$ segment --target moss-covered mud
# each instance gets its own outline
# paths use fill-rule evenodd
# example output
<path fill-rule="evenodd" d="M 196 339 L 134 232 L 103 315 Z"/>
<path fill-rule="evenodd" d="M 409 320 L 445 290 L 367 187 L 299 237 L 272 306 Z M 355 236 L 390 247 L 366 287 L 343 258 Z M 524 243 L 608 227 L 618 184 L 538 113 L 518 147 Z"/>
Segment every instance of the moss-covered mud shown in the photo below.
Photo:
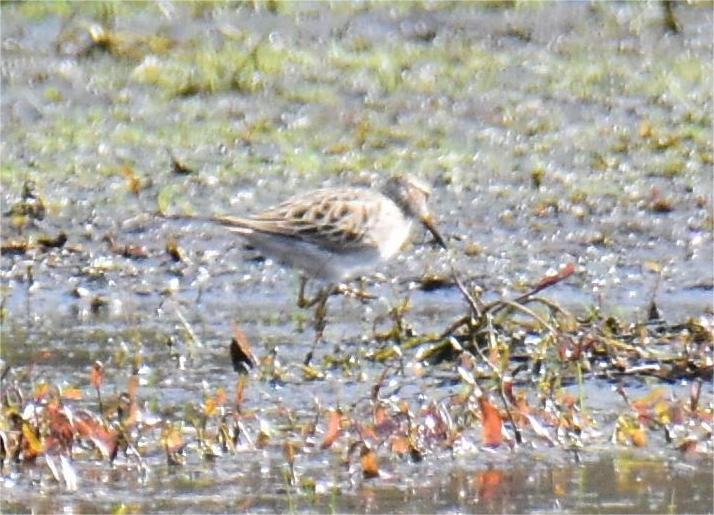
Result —
<path fill-rule="evenodd" d="M 712 3 L 673 5 L 679 32 L 668 29 L 663 3 L 481 2 L 481 3 L 2 2 L 2 358 L 7 380 L 23 387 L 46 383 L 84 391 L 78 406 L 97 408 L 88 373 L 96 359 L 105 363 L 105 396 L 126 390 L 127 376 L 139 376 L 142 410 L 185 427 L 190 462 L 166 471 L 166 456 L 148 445 L 148 471 L 125 456 L 113 470 L 106 461 L 77 461 L 83 486 L 75 494 L 56 484 L 44 463 L 3 466 L 2 511 L 543 511 L 661 512 L 711 510 L 711 433 L 704 433 L 696 456 L 682 460 L 661 435 L 633 454 L 621 454 L 620 430 L 626 399 L 611 392 L 618 381 L 632 399 L 663 387 L 670 399 L 688 399 L 695 371 L 639 376 L 624 373 L 654 357 L 710 349 L 713 286 L 712 230 Z M 367 480 L 342 463 L 348 450 L 304 451 L 296 461 L 298 485 L 287 480 L 285 438 L 310 438 L 292 427 L 339 405 L 356 418 L 384 370 L 395 406 L 404 399 L 415 409 L 448 399 L 464 389 L 453 361 L 419 364 L 425 349 L 411 341 L 400 354 L 379 342 L 405 298 L 410 302 L 403 336 L 439 333 L 468 310 L 460 291 L 440 283 L 453 265 L 470 288 L 480 286 L 485 300 L 516 297 L 567 262 L 576 270 L 543 293 L 615 341 L 667 341 L 624 365 L 619 380 L 597 369 L 570 368 L 556 382 L 562 393 L 578 397 L 594 422 L 590 448 L 432 451 L 419 464 L 380 455 L 383 477 Z M 298 280 L 293 272 L 256 258 L 219 227 L 156 219 L 155 212 L 245 214 L 266 207 L 296 191 L 345 183 L 367 183 L 406 170 L 429 180 L 434 186 L 433 209 L 453 248 L 447 256 L 417 237 L 415 246 L 363 283 L 379 300 L 331 299 L 325 346 L 318 348 L 313 371 L 299 367 L 311 341 L 310 315 L 294 307 Z M 252 342 L 261 372 L 254 372 L 243 405 L 249 414 L 246 433 L 273 443 L 211 460 L 194 437 L 192 413 L 220 388 L 232 392 L 235 382 L 227 348 L 236 324 Z M 703 376 L 700 405 L 710 410 L 712 377 Z M 512 344 L 527 345 L 529 325 L 514 330 Z"/>

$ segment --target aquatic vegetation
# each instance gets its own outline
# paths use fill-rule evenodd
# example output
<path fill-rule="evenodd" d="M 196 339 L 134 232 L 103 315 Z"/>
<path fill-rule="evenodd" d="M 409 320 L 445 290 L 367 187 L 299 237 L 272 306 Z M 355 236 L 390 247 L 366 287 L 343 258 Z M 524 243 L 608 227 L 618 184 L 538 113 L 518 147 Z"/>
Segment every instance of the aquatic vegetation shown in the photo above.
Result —
<path fill-rule="evenodd" d="M 272 2 L 3 2 L 2 231 L 0 305 L 2 375 L 0 427 L 2 511 L 233 511 L 595 511 L 603 491 L 634 510 L 700 511 L 711 504 L 712 411 L 712 84 L 711 3 L 412 2 L 304 3 Z M 433 252 L 420 236 L 392 265 L 356 285 L 366 303 L 339 295 L 325 322 L 325 339 L 308 366 L 302 362 L 311 338 L 309 318 L 292 306 L 298 279 L 225 235 L 194 222 L 166 224 L 155 213 L 251 214 L 302 188 L 369 183 L 393 172 L 410 172 L 434 183 L 434 205 L 453 250 L 447 257 Z"/>

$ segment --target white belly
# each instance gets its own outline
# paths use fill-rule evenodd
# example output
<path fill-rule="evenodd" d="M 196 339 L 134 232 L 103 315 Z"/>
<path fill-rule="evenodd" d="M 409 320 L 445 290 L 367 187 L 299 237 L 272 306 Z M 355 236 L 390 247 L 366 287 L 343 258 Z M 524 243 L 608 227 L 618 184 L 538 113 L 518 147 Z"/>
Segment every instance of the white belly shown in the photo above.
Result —
<path fill-rule="evenodd" d="M 412 226 L 412 221 L 406 218 L 400 209 L 391 202 L 382 204 L 382 216 L 380 216 L 378 221 L 371 229 L 374 240 L 378 242 L 379 252 L 382 260 L 389 260 L 402 249 L 405 244 L 409 239 Z"/>
<path fill-rule="evenodd" d="M 365 239 L 375 246 L 367 244 L 358 249 L 353 247 L 342 252 L 333 252 L 315 243 L 278 235 L 255 233 L 251 229 L 236 231 L 266 255 L 292 267 L 299 269 L 309 276 L 334 282 L 341 281 L 374 271 L 381 263 L 390 259 L 399 252 L 409 238 L 412 223 L 392 201 L 385 198 L 379 204 L 379 211 L 372 221 Z"/>
<path fill-rule="evenodd" d="M 334 282 L 342 281 L 370 271 L 374 270 L 383 259 L 381 254 L 376 248 L 363 250 L 358 252 L 332 253 L 313 244 L 280 237 L 260 238 L 255 238 L 248 235 L 244 235 L 259 251 L 281 263 L 302 271 L 308 276 Z"/>

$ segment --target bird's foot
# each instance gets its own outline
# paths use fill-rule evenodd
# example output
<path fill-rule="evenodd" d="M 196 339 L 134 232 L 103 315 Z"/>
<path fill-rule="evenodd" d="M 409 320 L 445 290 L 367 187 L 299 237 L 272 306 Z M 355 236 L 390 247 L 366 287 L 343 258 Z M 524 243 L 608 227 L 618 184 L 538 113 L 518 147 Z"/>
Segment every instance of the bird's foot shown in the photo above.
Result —
<path fill-rule="evenodd" d="M 325 294 L 324 289 L 319 291 L 317 295 L 313 298 L 306 298 L 305 293 L 307 278 L 303 276 L 300 279 L 300 285 L 298 295 L 297 304 L 298 308 L 303 309 L 307 309 L 312 307 L 322 300 L 322 298 Z"/>
<path fill-rule="evenodd" d="M 349 297 L 356 298 L 363 302 L 376 299 L 378 296 L 371 294 L 366 291 L 361 289 L 348 286 L 349 285 L 341 284 L 335 287 L 332 293 L 334 295 L 343 295 Z"/>

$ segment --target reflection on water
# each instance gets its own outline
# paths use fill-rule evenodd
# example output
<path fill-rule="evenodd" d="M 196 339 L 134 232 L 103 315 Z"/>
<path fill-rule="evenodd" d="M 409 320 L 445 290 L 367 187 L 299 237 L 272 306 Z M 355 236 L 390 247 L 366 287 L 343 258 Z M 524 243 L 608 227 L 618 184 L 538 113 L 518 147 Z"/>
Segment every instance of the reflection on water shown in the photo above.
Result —
<path fill-rule="evenodd" d="M 2 254 L 2 362 L 34 385 L 42 381 L 84 389 L 76 406 L 97 409 L 87 372 L 96 359 L 104 362 L 106 400 L 125 390 L 131 366 L 139 368 L 141 407 L 168 420 L 180 420 L 210 392 L 236 385 L 227 350 L 232 322 L 242 327 L 260 358 L 274 352 L 288 370 L 281 386 L 256 378 L 243 404 L 271 424 L 284 424 L 283 409 L 311 417 L 318 399 L 327 408 L 365 399 L 386 365 L 365 358 L 375 320 L 408 295 L 413 306 L 408 318 L 417 333 L 441 330 L 466 308 L 455 287 L 426 292 L 409 288 L 426 271 L 448 275 L 452 263 L 490 299 L 515 295 L 564 262 L 577 263 L 578 273 L 546 294 L 579 316 L 597 307 L 626 320 L 644 320 L 651 297 L 669 322 L 712 315 L 711 193 L 711 9 L 696 3 L 676 6 L 685 32 L 663 38 L 658 3 L 546 3 L 532 9 L 519 2 L 477 9 L 475 4 L 336 6 L 260 2 L 213 5 L 163 2 L 154 14 L 128 2 L 102 13 L 73 2 L 40 20 L 45 3 L 3 3 L 3 119 L 3 211 L 17 204 L 24 178 L 34 179 L 48 206 L 46 219 L 22 228 L 13 217 L 2 216 L 2 236 L 36 241 L 42 232 L 67 234 L 67 247 Z M 295 464 L 299 487 L 289 487 L 280 443 L 202 462 L 194 448 L 184 467 L 168 467 L 163 452 L 147 450 L 148 475 L 144 476 L 122 455 L 114 467 L 93 458 L 76 459 L 81 488 L 70 494 L 57 485 L 42 457 L 34 465 L 3 463 L 1 512 L 468 512 L 712 512 L 712 443 L 696 458 L 685 458 L 657 432 L 642 453 L 611 445 L 581 449 L 580 460 L 560 448 L 477 450 L 461 455 L 427 455 L 417 464 L 393 456 L 380 464 L 381 478 L 365 481 L 339 451 L 303 449 Z M 298 368 L 311 337 L 307 315 L 294 309 L 295 275 L 279 267 L 255 263 L 230 234 L 202 225 L 158 221 L 150 214 L 164 195 L 173 211 L 253 213 L 299 190 L 351 182 L 363 173 L 383 173 L 408 169 L 434 182 L 433 206 L 453 244 L 452 261 L 420 242 L 380 270 L 388 280 L 366 283 L 380 299 L 366 307 L 352 300 L 333 299 L 322 355 L 358 356 L 357 371 L 326 370 L 326 381 L 306 381 Z M 268 67 L 252 75 L 266 88 L 256 95 L 240 88 L 175 95 L 136 80 L 139 72 L 160 63 L 155 76 L 169 89 L 183 83 L 168 74 L 173 70 L 191 76 L 202 60 L 232 71 L 240 44 L 265 40 L 246 64 Z M 394 378 L 401 398 L 416 406 L 455 394 L 454 364 L 411 371 Z M 601 442 L 608 442 L 616 417 L 627 407 L 609 381 L 589 376 L 582 388 L 568 384 L 566 393 L 583 396 Z M 117 57 L 95 40 L 105 16 L 116 18 L 117 37 L 135 31 L 140 54 L 150 33 L 171 43 L 167 53 Z M 167 146 L 187 156 L 196 173 L 175 174 L 165 154 Z M 623 379 L 633 399 L 652 390 L 648 379 Z M 664 385 L 664 395 L 689 400 L 688 382 Z M 168 239 L 176 237 L 186 256 L 176 263 L 165 251 Z M 147 249 L 141 258 L 117 251 L 124 244 Z M 712 382 L 703 385 L 701 405 L 711 405 Z M 92 55 L 59 51 L 74 42 Z M 664 267 L 658 291 L 654 268 Z M 189 323 L 200 345 L 185 333 Z"/>
<path fill-rule="evenodd" d="M 314 489 L 287 486 L 284 466 L 266 456 L 237 457 L 229 463 L 178 468 L 157 468 L 142 482 L 129 471 L 111 471 L 108 465 L 97 464 L 82 471 L 83 486 L 77 495 L 62 494 L 45 473 L 17 479 L 17 484 L 8 478 L 4 479 L 2 512 L 64 513 L 117 512 L 134 513 L 199 511 L 208 513 L 231 512 L 315 512 L 400 513 L 448 513 L 457 512 L 502 513 L 574 512 L 591 513 L 712 513 L 712 462 L 710 458 L 686 462 L 673 455 L 654 458 L 625 452 L 618 454 L 585 455 L 582 463 L 517 451 L 507 462 L 484 453 L 467 462 L 446 457 L 436 461 L 429 460 L 419 465 L 396 463 L 387 466 L 384 473 L 392 476 L 369 481 L 351 477 L 335 456 L 329 464 L 307 462 L 297 468 L 301 483 L 308 486 L 310 477 L 333 477 L 318 481 Z"/>

